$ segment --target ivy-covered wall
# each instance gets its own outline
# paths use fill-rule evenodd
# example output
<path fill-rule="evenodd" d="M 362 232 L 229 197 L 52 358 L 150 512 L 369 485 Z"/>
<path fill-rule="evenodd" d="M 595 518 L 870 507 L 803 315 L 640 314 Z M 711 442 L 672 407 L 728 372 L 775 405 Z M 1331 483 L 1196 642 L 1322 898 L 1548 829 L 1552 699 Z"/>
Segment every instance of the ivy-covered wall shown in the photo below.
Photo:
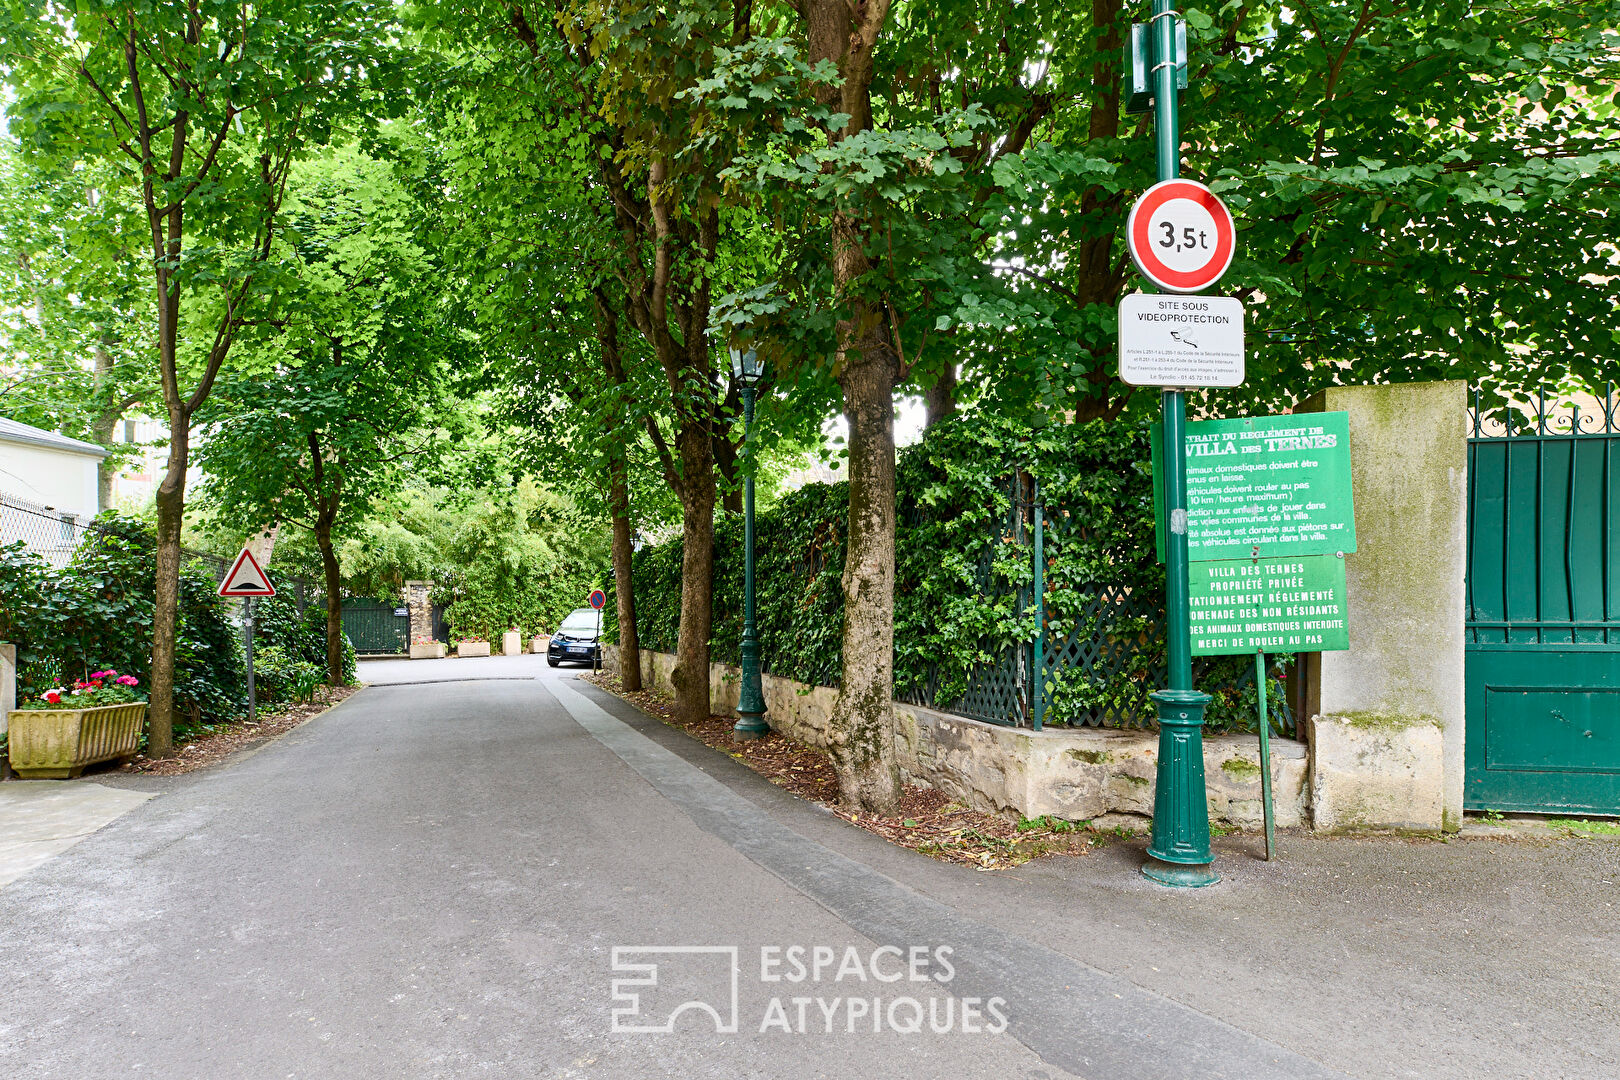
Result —
<path fill-rule="evenodd" d="M 951 711 L 967 699 L 1011 719 L 1006 702 L 1017 702 L 1016 659 L 1037 636 L 1031 498 L 1044 506 L 1047 653 L 1060 655 L 1048 668 L 1047 723 L 1145 727 L 1154 715 L 1147 695 L 1164 684 L 1163 568 L 1155 560 L 1148 428 L 1126 423 L 1053 424 L 1033 431 L 997 418 L 967 414 L 934 426 L 899 458 L 895 615 L 895 696 Z M 756 593 L 763 670 L 812 685 L 835 686 L 841 669 L 842 572 L 847 521 L 847 485 L 807 485 L 756 517 Z M 678 634 L 681 546 L 678 540 L 639 552 L 633 568 L 642 647 L 673 653 Z M 713 652 L 716 662 L 737 656 L 742 628 L 742 521 L 733 515 L 716 523 Z M 1253 730 L 1256 710 L 1251 657 L 1197 660 L 1197 685 L 1216 696 L 1208 713 L 1211 730 Z M 1272 681 L 1272 723 L 1280 730 L 1292 729 L 1280 683 Z"/>

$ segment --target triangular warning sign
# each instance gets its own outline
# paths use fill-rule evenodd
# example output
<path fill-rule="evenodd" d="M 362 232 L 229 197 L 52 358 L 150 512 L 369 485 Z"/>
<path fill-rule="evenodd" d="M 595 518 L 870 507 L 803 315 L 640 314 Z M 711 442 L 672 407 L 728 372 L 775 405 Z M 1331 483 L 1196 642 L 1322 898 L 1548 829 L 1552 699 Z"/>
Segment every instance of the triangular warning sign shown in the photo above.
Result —
<path fill-rule="evenodd" d="M 218 588 L 218 594 L 227 597 L 270 597 L 275 595 L 276 591 L 250 551 L 245 546 Z"/>

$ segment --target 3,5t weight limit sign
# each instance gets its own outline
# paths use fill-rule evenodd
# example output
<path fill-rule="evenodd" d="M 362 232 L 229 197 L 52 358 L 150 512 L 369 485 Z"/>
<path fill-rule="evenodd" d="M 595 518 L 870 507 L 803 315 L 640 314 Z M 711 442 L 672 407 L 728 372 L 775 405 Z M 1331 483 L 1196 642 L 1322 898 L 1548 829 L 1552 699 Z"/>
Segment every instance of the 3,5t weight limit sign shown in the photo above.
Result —
<path fill-rule="evenodd" d="M 1195 293 L 1213 286 L 1229 267 L 1235 250 L 1235 227 L 1229 211 L 1215 194 L 1197 181 L 1174 179 L 1160 182 L 1144 192 L 1132 208 L 1127 224 L 1128 247 L 1139 272 L 1166 292 Z"/>

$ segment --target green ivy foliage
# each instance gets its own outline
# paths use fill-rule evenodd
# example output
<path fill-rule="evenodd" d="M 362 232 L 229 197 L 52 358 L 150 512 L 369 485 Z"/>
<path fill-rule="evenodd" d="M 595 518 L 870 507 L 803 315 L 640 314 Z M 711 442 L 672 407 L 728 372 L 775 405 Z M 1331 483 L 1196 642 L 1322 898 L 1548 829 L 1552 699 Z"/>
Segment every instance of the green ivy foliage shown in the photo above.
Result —
<path fill-rule="evenodd" d="M 1052 651 L 1073 635 L 1082 654 L 1049 670 L 1047 723 L 1145 727 L 1154 715 L 1148 695 L 1165 684 L 1164 572 L 1154 556 L 1151 466 L 1147 424 L 1058 423 L 1031 430 L 1004 418 L 967 413 L 930 428 L 922 442 L 901 452 L 897 473 L 894 692 L 901 698 L 951 707 L 986 672 L 1037 637 L 1031 495 L 1043 506 L 1047 636 Z M 756 518 L 756 597 L 763 670 L 812 685 L 836 685 L 841 668 L 842 579 L 847 523 L 847 484 L 807 485 Z M 678 540 L 639 552 L 634 565 L 639 636 L 645 648 L 674 651 L 679 625 L 681 544 Z M 718 660 L 737 655 L 742 629 L 742 522 L 734 516 L 716 523 L 713 652 Z M 1215 697 L 1207 714 L 1211 731 L 1255 729 L 1256 699 L 1250 657 L 1211 657 L 1195 662 L 1195 682 Z M 1273 679 L 1271 718 L 1280 731 L 1290 726 L 1281 685 Z M 616 634 L 610 602 L 607 634 Z"/>
<path fill-rule="evenodd" d="M 255 650 L 254 669 L 257 696 L 264 702 L 299 703 L 310 701 L 325 679 L 324 663 L 319 665 L 293 656 L 279 646 L 270 645 Z"/>
<path fill-rule="evenodd" d="M 34 696 L 59 683 L 85 678 L 90 671 L 109 667 L 138 678 L 143 689 L 149 680 L 155 569 L 155 539 L 148 524 L 111 511 L 97 519 L 96 526 L 65 566 L 55 569 L 20 543 L 0 547 L 0 638 L 18 645 L 18 697 Z M 199 724 L 237 717 L 245 705 L 245 671 L 240 636 L 210 574 L 198 567 L 182 567 L 176 649 L 175 696 L 180 714 Z"/>
<path fill-rule="evenodd" d="M 291 594 L 281 593 L 274 597 L 255 602 L 255 680 L 275 677 L 267 674 L 263 657 L 273 649 L 289 664 L 311 664 L 324 674 L 326 665 L 325 602 L 312 602 L 301 614 Z M 343 638 L 343 682 L 352 685 L 357 681 L 357 653 L 346 633 Z"/>

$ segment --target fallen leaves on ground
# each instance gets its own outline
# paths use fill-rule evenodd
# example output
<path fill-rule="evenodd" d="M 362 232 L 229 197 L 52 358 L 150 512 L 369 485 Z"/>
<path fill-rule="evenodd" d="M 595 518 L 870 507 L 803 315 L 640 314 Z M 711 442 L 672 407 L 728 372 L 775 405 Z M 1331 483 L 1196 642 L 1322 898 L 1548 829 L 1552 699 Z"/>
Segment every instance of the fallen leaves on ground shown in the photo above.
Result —
<path fill-rule="evenodd" d="M 742 742 L 732 741 L 733 718 L 714 716 L 688 725 L 676 720 L 672 700 L 656 690 L 623 691 L 618 674 L 605 672 L 581 674 L 581 678 L 630 702 L 642 711 L 726 753 L 797 796 L 822 804 L 843 819 L 900 846 L 946 861 L 988 870 L 1009 868 L 1048 854 L 1082 854 L 1101 841 L 1079 826 L 1060 821 L 1039 820 L 1019 823 L 966 807 L 939 790 L 915 784 L 904 786 L 898 816 L 884 817 L 850 809 L 840 803 L 836 776 L 827 753 L 774 731 L 761 739 Z"/>
<path fill-rule="evenodd" d="M 330 687 L 317 691 L 311 703 L 287 706 L 274 713 L 260 713 L 257 722 L 251 723 L 245 720 L 213 725 L 176 748 L 176 754 L 170 758 L 153 759 L 141 754 L 117 771 L 166 776 L 178 775 L 216 764 L 231 754 L 296 727 L 339 703 L 357 690 L 358 686 Z"/>

